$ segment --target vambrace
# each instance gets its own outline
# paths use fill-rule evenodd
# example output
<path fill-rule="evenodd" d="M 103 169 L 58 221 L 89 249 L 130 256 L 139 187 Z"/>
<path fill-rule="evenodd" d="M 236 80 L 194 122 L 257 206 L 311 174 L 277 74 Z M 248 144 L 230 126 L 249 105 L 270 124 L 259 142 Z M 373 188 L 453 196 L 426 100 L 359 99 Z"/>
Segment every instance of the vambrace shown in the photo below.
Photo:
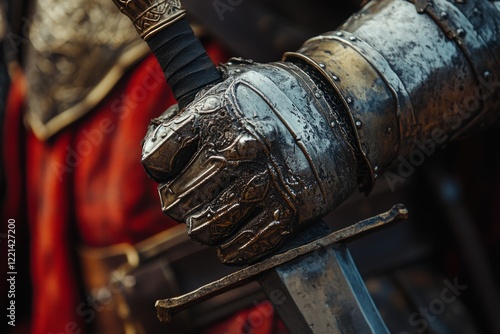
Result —
<path fill-rule="evenodd" d="M 373 0 L 336 30 L 308 40 L 297 52 L 285 53 L 284 60 L 313 66 L 328 81 L 347 109 L 358 147 L 366 166 L 358 177 L 361 190 L 369 192 L 379 174 L 392 166 L 398 157 L 406 157 L 412 153 L 416 144 L 430 139 L 439 144 L 472 134 L 498 122 L 500 115 L 500 42 L 500 3 L 481 0 L 474 0 L 450 2 L 445 0 L 377 1 Z"/>

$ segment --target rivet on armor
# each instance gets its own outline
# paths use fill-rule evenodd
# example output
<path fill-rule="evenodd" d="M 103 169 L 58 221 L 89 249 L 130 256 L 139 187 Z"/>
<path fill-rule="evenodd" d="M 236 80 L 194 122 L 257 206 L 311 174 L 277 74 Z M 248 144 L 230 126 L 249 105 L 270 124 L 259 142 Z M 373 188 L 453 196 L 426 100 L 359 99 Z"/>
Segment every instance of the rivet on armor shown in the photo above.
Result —
<path fill-rule="evenodd" d="M 483 74 L 483 77 L 486 79 L 490 79 L 492 75 L 492 74 L 491 72 L 487 70 L 487 72 L 486 70 Z"/>
<path fill-rule="evenodd" d="M 238 69 L 234 71 L 237 73 L 241 73 L 241 71 L 242 70 Z"/>
<path fill-rule="evenodd" d="M 228 66 L 232 66 L 234 64 L 232 62 L 228 62 L 227 64 Z"/>
<path fill-rule="evenodd" d="M 337 32 L 336 35 L 340 37 L 341 36 L 343 36 L 343 33 L 341 32 Z"/>
<path fill-rule="evenodd" d="M 338 77 L 334 75 L 332 78 L 333 78 L 333 80 L 338 82 L 339 80 L 339 78 Z"/>
<path fill-rule="evenodd" d="M 461 28 L 459 28 L 458 30 L 457 28 L 457 33 L 458 37 L 464 37 L 466 34 L 465 30 Z"/>
<path fill-rule="evenodd" d="M 318 65 L 322 68 L 325 68 L 326 67 L 325 64 L 321 63 Z"/>
<path fill-rule="evenodd" d="M 355 41 L 358 39 L 354 36 L 350 36 L 349 38 L 351 41 Z"/>
<path fill-rule="evenodd" d="M 375 172 L 378 172 L 379 171 L 379 167 L 377 166 L 375 166 L 374 169 Z"/>
<path fill-rule="evenodd" d="M 353 103 L 353 99 L 351 97 L 347 97 L 346 101 L 348 101 L 346 102 L 350 104 Z"/>
<path fill-rule="evenodd" d="M 358 129 L 360 129 L 362 126 L 362 122 L 360 120 L 356 120 L 355 124 Z"/>
<path fill-rule="evenodd" d="M 443 11 L 440 13 L 441 18 L 445 20 L 448 19 L 448 13 L 447 13 Z"/>
<path fill-rule="evenodd" d="M 376 179 L 377 179 L 379 175 L 376 173 L 374 175 L 375 180 Z"/>
<path fill-rule="evenodd" d="M 392 132 L 392 127 L 388 127 L 386 130 L 387 135 L 388 134 L 391 134 Z"/>

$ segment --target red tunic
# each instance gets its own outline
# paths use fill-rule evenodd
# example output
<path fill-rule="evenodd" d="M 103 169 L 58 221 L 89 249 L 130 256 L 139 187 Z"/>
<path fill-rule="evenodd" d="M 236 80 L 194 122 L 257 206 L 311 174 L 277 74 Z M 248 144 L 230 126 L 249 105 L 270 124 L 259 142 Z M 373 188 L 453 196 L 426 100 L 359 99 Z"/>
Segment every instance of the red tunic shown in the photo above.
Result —
<path fill-rule="evenodd" d="M 141 143 L 151 118 L 159 116 L 167 107 L 175 102 L 172 94 L 167 87 L 160 68 L 154 57 L 150 56 L 128 73 L 100 105 L 89 114 L 45 142 L 40 141 L 31 133 L 27 133 L 26 152 L 26 206 L 21 199 L 17 201 L 18 209 L 13 206 L 8 214 L 14 216 L 27 209 L 31 240 L 30 251 L 30 267 L 33 289 L 32 314 L 31 328 L 33 333 L 84 333 L 86 326 L 86 318 L 77 312 L 79 304 L 87 302 L 81 290 L 76 257 L 76 246 L 104 247 L 124 242 L 136 243 L 172 226 L 176 223 L 161 213 L 156 184 L 148 178 L 140 163 Z M 270 304 L 263 304 L 243 311 L 212 329 L 207 333 L 243 333 L 252 327 L 252 333 L 267 333 L 279 331 L 273 313 L 268 309 Z M 9 107 L 9 114 L 16 119 L 22 110 L 22 78 L 15 81 L 13 93 L 16 97 Z M 19 182 L 23 179 L 19 166 L 10 164 L 10 176 Z M 222 60 L 222 53 L 216 48 L 209 48 L 209 53 L 216 62 Z M 258 326 L 252 325 L 257 313 L 264 310 L 268 316 L 258 318 Z M 11 193 L 12 198 L 22 198 L 21 194 Z M 16 150 L 11 141 L 10 146 L 9 154 Z M 23 188 L 19 186 L 8 190 L 12 192 Z"/>

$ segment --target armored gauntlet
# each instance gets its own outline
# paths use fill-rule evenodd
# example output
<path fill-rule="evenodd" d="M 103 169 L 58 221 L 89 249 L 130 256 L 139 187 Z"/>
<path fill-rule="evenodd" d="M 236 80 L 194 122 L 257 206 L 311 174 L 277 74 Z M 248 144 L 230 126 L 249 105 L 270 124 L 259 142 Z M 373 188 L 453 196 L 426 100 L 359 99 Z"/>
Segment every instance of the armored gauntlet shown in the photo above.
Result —
<path fill-rule="evenodd" d="M 369 192 L 378 176 L 397 165 L 398 161 L 414 155 L 416 149 L 432 140 L 437 145 L 476 132 L 498 122 L 500 103 L 498 91 L 500 76 L 500 12 L 498 3 L 482 0 L 453 3 L 444 0 L 422 1 L 387 0 L 371 2 L 336 31 L 311 39 L 297 52 L 286 54 L 283 62 L 264 65 L 236 60 L 222 67 L 224 81 L 200 92 L 192 103 L 179 112 L 173 107 L 162 117 L 153 121 L 145 140 L 142 160 L 147 172 L 161 184 L 159 188 L 163 211 L 177 220 L 187 222 L 190 236 L 201 242 L 218 246 L 219 255 L 224 262 L 237 263 L 253 261 L 275 250 L 288 236 L 336 207 L 357 188 Z"/>
<path fill-rule="evenodd" d="M 161 118 L 153 121 L 145 140 L 142 161 L 148 173 L 156 180 L 163 183 L 159 188 L 163 211 L 175 219 L 186 222 L 190 236 L 203 243 L 218 245 L 219 256 L 224 262 L 237 263 L 248 262 L 266 254 L 280 245 L 284 238 L 308 223 L 327 213 L 344 200 L 355 189 L 357 175 L 355 151 L 352 145 L 346 117 L 337 101 L 330 101 L 321 88 L 299 67 L 291 63 L 255 64 L 234 59 L 223 68 L 225 81 L 198 94 L 194 102 L 175 116 L 169 117 L 175 110 L 170 110 Z"/>

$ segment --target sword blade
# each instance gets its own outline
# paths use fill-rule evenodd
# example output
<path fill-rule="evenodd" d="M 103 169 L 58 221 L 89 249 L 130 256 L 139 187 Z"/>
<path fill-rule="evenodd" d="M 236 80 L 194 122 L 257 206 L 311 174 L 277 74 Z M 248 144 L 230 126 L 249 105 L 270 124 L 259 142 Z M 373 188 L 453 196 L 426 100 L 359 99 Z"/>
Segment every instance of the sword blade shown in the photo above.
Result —
<path fill-rule="evenodd" d="M 356 334 L 381 334 L 389 332 L 371 298 L 352 258 L 345 244 L 335 244 L 328 247 L 280 266 L 261 275 L 259 279 L 261 286 L 273 303 L 275 309 L 291 334 L 340 334 L 345 333 Z"/>

